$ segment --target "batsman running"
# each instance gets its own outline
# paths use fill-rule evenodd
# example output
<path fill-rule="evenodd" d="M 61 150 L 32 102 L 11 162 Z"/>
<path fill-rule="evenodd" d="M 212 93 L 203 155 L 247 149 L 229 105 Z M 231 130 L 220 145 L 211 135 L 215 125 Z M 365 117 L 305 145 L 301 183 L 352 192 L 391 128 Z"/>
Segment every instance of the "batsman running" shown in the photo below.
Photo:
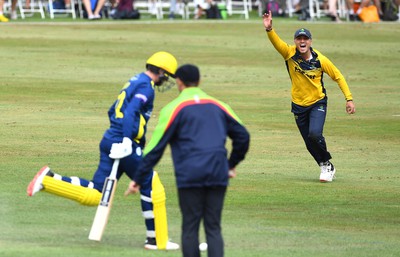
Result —
<path fill-rule="evenodd" d="M 321 172 L 320 177 L 320 182 L 330 182 L 334 179 L 336 170 L 333 164 L 330 162 L 331 156 L 328 150 L 323 134 L 323 130 L 327 113 L 327 105 L 328 99 L 326 89 L 324 85 L 323 78 L 324 72 L 328 75 L 337 83 L 345 97 L 346 103 L 346 111 L 349 115 L 355 113 L 355 106 L 353 102 L 353 98 L 346 81 L 342 74 L 330 60 L 320 52 L 312 48 L 312 37 L 310 31 L 304 28 L 298 29 L 294 35 L 294 45 L 289 45 L 281 39 L 272 27 L 272 12 L 263 14 L 263 23 L 269 39 L 274 47 L 283 56 L 291 81 L 292 87 L 291 91 L 292 95 L 292 112 L 295 118 L 297 126 L 309 152 L 320 167 Z"/>
<path fill-rule="evenodd" d="M 41 191 L 47 192 L 56 195 L 76 201 L 84 205 L 97 206 L 101 200 L 104 181 L 110 175 L 114 161 L 120 159 L 117 174 L 117 180 L 124 173 L 132 180 L 142 159 L 142 152 L 146 141 L 145 136 L 148 122 L 152 113 L 155 96 L 155 87 L 171 86 L 167 83 L 175 83 L 168 77 L 174 77 L 177 69 L 177 60 L 171 53 L 161 51 L 153 54 L 146 62 L 146 71 L 134 76 L 124 85 L 117 98 L 108 111 L 110 126 L 105 132 L 99 145 L 100 151 L 100 159 L 97 169 L 91 181 L 81 178 L 63 176 L 55 173 L 47 166 L 43 167 L 36 175 L 27 188 L 28 195 L 32 196 Z M 169 241 L 165 202 L 165 192 L 157 173 L 153 171 L 146 179 L 140 191 L 142 211 L 147 230 L 146 234 L 147 238 L 144 245 L 145 249 L 156 250 L 162 249 L 169 250 L 179 250 L 179 245 Z"/>

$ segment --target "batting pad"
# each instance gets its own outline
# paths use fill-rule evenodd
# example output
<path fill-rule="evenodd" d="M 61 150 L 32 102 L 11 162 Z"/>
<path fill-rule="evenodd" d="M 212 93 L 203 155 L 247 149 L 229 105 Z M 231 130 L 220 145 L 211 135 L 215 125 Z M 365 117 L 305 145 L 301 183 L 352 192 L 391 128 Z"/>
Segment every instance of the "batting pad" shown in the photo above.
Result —
<path fill-rule="evenodd" d="M 44 187 L 44 191 L 53 194 L 69 199 L 76 201 L 83 205 L 93 206 L 97 206 L 101 200 L 102 194 L 98 191 L 96 189 L 84 187 L 76 185 L 71 184 L 67 182 L 60 180 L 54 178 L 49 176 L 45 176 L 42 183 Z"/>
<path fill-rule="evenodd" d="M 151 194 L 153 205 L 154 220 L 155 224 L 156 241 L 158 249 L 165 249 L 168 241 L 168 228 L 167 224 L 166 201 L 166 197 L 164 188 L 159 178 L 158 173 L 154 171 L 152 181 L 152 190 Z"/>

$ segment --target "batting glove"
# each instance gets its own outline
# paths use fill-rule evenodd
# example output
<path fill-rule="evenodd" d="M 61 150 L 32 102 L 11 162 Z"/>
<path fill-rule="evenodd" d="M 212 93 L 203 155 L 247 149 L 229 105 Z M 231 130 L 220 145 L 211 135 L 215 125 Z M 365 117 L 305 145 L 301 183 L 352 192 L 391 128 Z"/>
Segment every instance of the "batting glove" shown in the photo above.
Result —
<path fill-rule="evenodd" d="M 132 141 L 130 138 L 126 137 L 124 137 L 122 143 L 113 143 L 110 152 L 109 157 L 113 159 L 121 159 L 132 154 Z"/>

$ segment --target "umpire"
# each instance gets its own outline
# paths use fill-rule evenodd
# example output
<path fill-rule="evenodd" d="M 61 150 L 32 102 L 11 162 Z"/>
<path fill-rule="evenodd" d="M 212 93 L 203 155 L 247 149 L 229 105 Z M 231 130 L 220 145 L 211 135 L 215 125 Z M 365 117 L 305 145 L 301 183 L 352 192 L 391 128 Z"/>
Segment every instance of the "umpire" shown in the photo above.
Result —
<path fill-rule="evenodd" d="M 182 215 L 182 249 L 184 257 L 199 257 L 199 228 L 202 219 L 204 224 L 209 257 L 222 257 L 224 253 L 224 245 L 221 230 L 221 215 L 229 177 L 236 177 L 235 167 L 244 159 L 249 147 L 250 135 L 238 117 L 228 105 L 208 95 L 198 87 L 200 80 L 200 73 L 197 67 L 189 63 L 178 68 L 176 72 L 176 80 L 180 95 L 161 110 L 159 121 L 148 145 L 144 151 L 144 158 L 138 171 L 136 179 L 130 183 L 126 194 L 137 192 L 144 179 L 161 158 L 166 147 L 170 143 L 175 171 L 176 182 L 178 189 L 179 203 Z M 228 159 L 228 153 L 225 147 L 226 140 L 228 136 L 232 141 L 232 150 Z"/>

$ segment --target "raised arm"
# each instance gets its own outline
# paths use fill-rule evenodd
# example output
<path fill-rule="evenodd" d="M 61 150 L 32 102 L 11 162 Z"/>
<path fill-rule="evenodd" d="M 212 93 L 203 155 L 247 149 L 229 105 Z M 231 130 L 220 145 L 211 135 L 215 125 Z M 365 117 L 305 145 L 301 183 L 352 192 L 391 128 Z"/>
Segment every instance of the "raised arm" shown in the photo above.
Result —
<path fill-rule="evenodd" d="M 272 13 L 270 10 L 268 13 L 264 13 L 263 15 L 263 19 L 264 27 L 265 27 L 266 31 L 271 31 L 272 29 Z"/>

